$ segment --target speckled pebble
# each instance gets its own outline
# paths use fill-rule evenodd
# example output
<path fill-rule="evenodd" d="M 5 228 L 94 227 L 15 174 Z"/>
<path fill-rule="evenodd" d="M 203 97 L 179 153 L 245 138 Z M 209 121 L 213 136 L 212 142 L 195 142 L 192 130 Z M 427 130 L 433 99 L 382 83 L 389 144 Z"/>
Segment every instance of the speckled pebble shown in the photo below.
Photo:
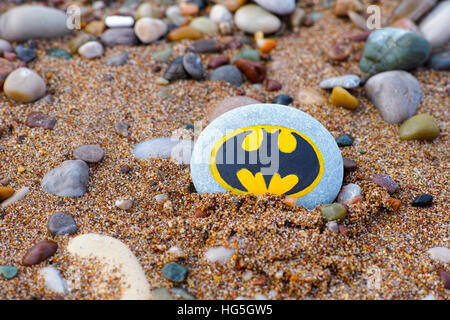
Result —
<path fill-rule="evenodd" d="M 77 225 L 72 215 L 68 213 L 64 212 L 57 212 L 52 214 L 47 223 L 47 229 L 49 233 L 53 236 L 57 236 L 67 234 L 75 234 L 78 230 Z"/>

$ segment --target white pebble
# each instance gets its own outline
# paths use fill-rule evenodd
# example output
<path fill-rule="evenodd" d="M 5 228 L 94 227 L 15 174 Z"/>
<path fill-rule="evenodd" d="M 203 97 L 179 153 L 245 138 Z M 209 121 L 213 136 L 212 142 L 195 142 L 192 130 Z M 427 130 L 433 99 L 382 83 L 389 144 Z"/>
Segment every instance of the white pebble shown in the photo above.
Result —
<path fill-rule="evenodd" d="M 109 16 L 105 18 L 105 25 L 110 28 L 117 28 L 122 27 L 120 28 L 130 27 L 134 25 L 134 18 L 130 16 Z"/>
<path fill-rule="evenodd" d="M 154 198 L 156 202 L 160 204 L 166 201 L 168 198 L 167 194 L 159 194 L 154 197 Z"/>
<path fill-rule="evenodd" d="M 186 256 L 185 252 L 181 249 L 179 247 L 173 246 L 167 250 L 167 253 L 173 257 L 178 258 L 182 258 Z"/>
<path fill-rule="evenodd" d="M 133 203 L 133 200 L 131 199 L 118 199 L 120 200 L 116 200 L 115 205 L 119 208 L 123 210 L 128 210 L 132 207 Z"/>
<path fill-rule="evenodd" d="M 432 248 L 427 251 L 430 256 L 431 259 L 438 262 L 445 263 L 449 263 L 450 261 L 450 249 L 449 249 L 445 247 L 436 247 Z"/>
<path fill-rule="evenodd" d="M 40 270 L 40 274 L 44 279 L 46 288 L 53 291 L 64 295 L 68 293 L 68 287 L 66 281 L 62 277 L 59 271 L 55 268 L 51 266 L 43 268 Z"/>
<path fill-rule="evenodd" d="M 145 17 L 138 20 L 134 28 L 135 33 L 141 42 L 148 44 L 158 39 L 166 33 L 168 28 L 166 22 L 165 24 L 162 20 Z"/>
<path fill-rule="evenodd" d="M 228 22 L 232 21 L 233 17 L 231 13 L 225 6 L 219 4 L 212 6 L 210 13 L 210 20 L 211 20 L 216 23 L 219 24 L 222 22 Z"/>
<path fill-rule="evenodd" d="M 101 43 L 97 41 L 89 41 L 84 44 L 78 49 L 78 53 L 83 56 L 89 59 L 96 58 L 102 56 L 104 51 L 103 47 Z"/>
<path fill-rule="evenodd" d="M 244 281 L 247 281 L 251 279 L 253 275 L 252 271 L 248 270 L 246 270 L 243 275 L 243 277 L 242 277 Z"/>
<path fill-rule="evenodd" d="M 10 197 L 6 200 L 2 202 L 1 207 L 1 208 L 5 208 L 10 205 L 20 200 L 25 197 L 26 194 L 30 192 L 30 189 L 27 187 L 22 187 L 21 189 L 17 191 Z"/>
<path fill-rule="evenodd" d="M 337 233 L 339 232 L 338 225 L 336 221 L 330 221 L 326 224 L 327 230 L 328 230 L 333 233 Z"/>
<path fill-rule="evenodd" d="M 354 203 L 360 200 L 362 200 L 361 194 L 362 190 L 361 187 L 356 184 L 350 183 L 352 184 L 345 185 L 341 190 L 338 196 L 338 202 L 344 205 L 346 205 Z"/>
<path fill-rule="evenodd" d="M 171 6 L 166 9 L 166 15 L 172 22 L 178 26 L 179 26 L 185 23 L 188 19 L 181 14 L 181 9 L 177 6 Z"/>
<path fill-rule="evenodd" d="M 208 261 L 215 262 L 223 263 L 233 254 L 235 250 L 233 249 L 228 249 L 222 246 L 218 247 L 208 249 L 206 253 L 205 252 L 205 257 Z"/>

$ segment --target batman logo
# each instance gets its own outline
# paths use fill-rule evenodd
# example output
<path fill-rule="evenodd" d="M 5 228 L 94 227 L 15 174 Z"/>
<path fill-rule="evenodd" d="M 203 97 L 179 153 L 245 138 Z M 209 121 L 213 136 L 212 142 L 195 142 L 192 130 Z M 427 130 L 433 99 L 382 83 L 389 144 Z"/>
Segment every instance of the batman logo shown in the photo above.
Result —
<path fill-rule="evenodd" d="M 210 161 L 210 171 L 215 180 L 224 188 L 237 194 L 252 193 L 258 195 L 266 193 L 291 196 L 299 198 L 310 192 L 316 187 L 323 175 L 323 157 L 320 151 L 311 139 L 298 131 L 280 126 L 261 125 L 242 128 L 232 131 L 216 142 L 212 151 Z"/>

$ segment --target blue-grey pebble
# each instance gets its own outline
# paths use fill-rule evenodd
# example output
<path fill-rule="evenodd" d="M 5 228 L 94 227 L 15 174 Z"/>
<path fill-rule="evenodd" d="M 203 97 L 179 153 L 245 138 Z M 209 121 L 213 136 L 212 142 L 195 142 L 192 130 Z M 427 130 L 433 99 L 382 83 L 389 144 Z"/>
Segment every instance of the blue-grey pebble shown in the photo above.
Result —
<path fill-rule="evenodd" d="M 28 48 L 25 47 L 21 45 L 17 45 L 19 46 L 16 46 L 15 51 L 19 59 L 26 62 L 29 62 L 33 60 L 37 57 L 37 54 L 35 50 Z"/>
<path fill-rule="evenodd" d="M 89 180 L 89 168 L 85 161 L 79 160 L 67 160 L 55 168 L 49 171 L 44 177 L 41 183 L 42 189 L 47 193 L 60 196 L 73 197 L 77 197 L 81 196 L 87 192 L 87 187 Z"/>
<path fill-rule="evenodd" d="M 325 79 L 320 82 L 319 87 L 325 89 L 332 89 L 336 87 L 341 87 L 346 89 L 350 89 L 358 87 L 360 83 L 360 79 L 357 75 L 351 74 L 347 74 L 349 75 L 345 75 L 337 77 L 329 78 Z"/>
<path fill-rule="evenodd" d="M 162 268 L 162 273 L 163 277 L 171 281 L 176 282 L 183 282 L 185 279 L 188 271 L 186 267 L 178 263 L 175 262 L 171 262 L 167 264 Z"/>
<path fill-rule="evenodd" d="M 243 78 L 241 73 L 237 67 L 230 65 L 225 65 L 227 66 L 222 66 L 214 70 L 210 75 L 210 80 L 217 81 L 224 81 L 229 83 L 236 87 L 240 86 L 243 82 Z"/>
<path fill-rule="evenodd" d="M 69 235 L 74 234 L 78 231 L 77 225 L 72 215 L 68 213 L 64 212 L 57 212 L 52 214 L 47 223 L 47 229 L 50 234 L 54 236 L 69 234 Z"/>
<path fill-rule="evenodd" d="M 447 51 L 436 53 L 431 56 L 427 63 L 427 67 L 432 69 L 439 70 L 450 70 L 450 50 L 447 50 Z"/>

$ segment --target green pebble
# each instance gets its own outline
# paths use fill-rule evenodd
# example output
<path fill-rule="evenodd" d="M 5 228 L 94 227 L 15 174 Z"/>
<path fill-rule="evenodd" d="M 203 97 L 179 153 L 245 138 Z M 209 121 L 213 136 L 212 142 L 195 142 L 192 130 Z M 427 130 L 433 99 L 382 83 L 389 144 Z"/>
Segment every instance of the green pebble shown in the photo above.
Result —
<path fill-rule="evenodd" d="M 218 26 L 212 21 L 209 18 L 205 17 L 197 17 L 191 21 L 190 26 L 206 34 L 210 35 L 214 35 L 219 32 L 218 31 Z"/>
<path fill-rule="evenodd" d="M 366 150 L 362 149 L 361 148 L 358 152 L 361 154 L 365 154 L 366 152 Z"/>
<path fill-rule="evenodd" d="M 67 60 L 71 58 L 72 56 L 68 51 L 61 49 L 57 48 L 53 48 L 46 51 L 46 54 L 51 57 L 58 58 L 63 58 Z"/>
<path fill-rule="evenodd" d="M 182 265 L 175 262 L 171 262 L 167 264 L 162 268 L 162 273 L 163 277 L 171 281 L 176 282 L 182 282 L 185 280 L 187 273 L 187 268 Z"/>
<path fill-rule="evenodd" d="M 0 266 L 0 273 L 3 277 L 7 279 L 11 279 L 15 277 L 17 275 L 18 271 L 16 267 L 12 266 L 2 265 L 4 266 Z"/>
<path fill-rule="evenodd" d="M 186 127 L 189 129 L 195 129 L 194 125 L 193 125 L 190 123 L 186 123 Z"/>
<path fill-rule="evenodd" d="M 166 47 L 166 48 L 160 51 L 153 54 L 153 57 L 156 61 L 164 63 L 168 63 L 170 60 L 173 53 L 173 49 L 170 47 Z"/>
<path fill-rule="evenodd" d="M 339 222 L 342 222 L 345 218 L 347 214 L 347 210 L 346 209 L 342 204 L 338 203 L 335 203 L 331 204 L 325 204 L 320 207 L 320 209 L 324 218 L 328 221 L 333 221 L 335 220 Z"/>
<path fill-rule="evenodd" d="M 432 116 L 428 114 L 419 114 L 408 119 L 400 126 L 399 133 L 401 140 L 432 140 L 438 137 L 440 133 L 440 130 L 436 122 Z"/>
<path fill-rule="evenodd" d="M 254 61 L 260 61 L 261 59 L 259 54 L 256 50 L 250 49 L 244 49 L 239 53 L 234 56 L 232 60 L 236 60 L 240 58 L 249 60 Z"/>

